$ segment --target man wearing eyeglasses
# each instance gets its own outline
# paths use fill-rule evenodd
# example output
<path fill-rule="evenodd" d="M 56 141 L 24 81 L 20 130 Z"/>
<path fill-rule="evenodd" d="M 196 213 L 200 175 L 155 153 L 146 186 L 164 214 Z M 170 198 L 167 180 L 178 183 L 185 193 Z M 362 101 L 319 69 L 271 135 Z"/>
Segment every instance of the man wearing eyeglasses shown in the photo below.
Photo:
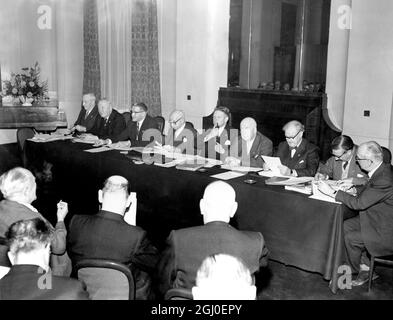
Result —
<path fill-rule="evenodd" d="M 148 109 L 145 104 L 140 102 L 132 105 L 131 109 L 131 113 L 132 121 L 128 123 L 127 127 L 118 135 L 110 140 L 106 141 L 106 144 L 109 144 L 121 141 L 127 141 L 128 145 L 135 146 L 140 146 L 145 147 L 154 140 L 154 136 L 158 135 L 158 125 L 155 119 L 148 115 Z M 150 136 L 147 132 L 148 137 L 144 136 L 144 132 L 148 130 L 152 128 Z"/>
<path fill-rule="evenodd" d="M 318 147 L 303 138 L 304 126 L 299 121 L 293 120 L 284 125 L 283 130 L 285 133 L 286 141 L 279 144 L 276 156 L 280 158 L 282 165 L 280 168 L 281 175 L 292 176 L 315 176 L 319 163 Z"/>
<path fill-rule="evenodd" d="M 167 136 L 165 136 L 165 142 L 164 149 L 170 152 L 175 152 L 189 154 L 197 154 L 197 132 L 194 128 L 191 123 L 186 122 L 185 113 L 180 110 L 174 110 L 170 115 L 169 120 L 170 128 L 168 132 Z"/>
<path fill-rule="evenodd" d="M 349 136 L 341 135 L 334 139 L 331 144 L 332 156 L 327 160 L 326 164 L 320 164 L 316 176 L 315 176 L 317 180 L 326 180 L 328 179 L 339 180 L 344 183 L 347 183 L 351 185 L 364 185 L 367 181 L 367 174 L 360 167 L 355 158 L 357 150 L 357 147 Z"/>
<path fill-rule="evenodd" d="M 350 208 L 359 211 L 359 215 L 353 218 L 344 221 L 344 236 L 346 249 L 349 261 L 353 274 L 358 274 L 358 278 L 352 281 L 352 286 L 360 286 L 368 281 L 368 274 L 369 268 L 366 253 L 367 252 L 376 256 L 384 256 L 393 254 L 393 173 L 390 164 L 383 163 L 383 151 L 378 143 L 372 141 L 361 144 L 357 151 L 356 160 L 364 171 L 368 172 L 369 180 L 365 185 L 359 188 L 356 196 L 350 194 L 343 191 L 336 191 L 323 181 L 319 182 L 319 190 L 327 195 L 344 204 Z M 372 278 L 375 279 L 377 275 Z"/>

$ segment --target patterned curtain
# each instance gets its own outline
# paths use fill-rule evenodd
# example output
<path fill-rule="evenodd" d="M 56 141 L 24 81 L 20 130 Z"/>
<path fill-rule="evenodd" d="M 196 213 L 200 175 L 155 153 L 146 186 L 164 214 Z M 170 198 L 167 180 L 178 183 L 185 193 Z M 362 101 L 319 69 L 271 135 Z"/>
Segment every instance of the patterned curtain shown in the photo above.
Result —
<path fill-rule="evenodd" d="M 161 115 L 160 79 L 159 68 L 158 41 L 157 8 L 157 0 L 133 0 L 132 5 L 132 59 L 131 66 L 132 102 L 143 102 L 149 107 L 149 113 L 153 116 Z"/>
<path fill-rule="evenodd" d="M 98 100 L 101 95 L 100 72 L 99 51 L 98 24 L 98 17 L 96 0 L 84 0 L 84 23 L 83 27 L 84 47 L 84 70 L 83 89 L 83 93 L 87 93 L 94 92 Z"/>

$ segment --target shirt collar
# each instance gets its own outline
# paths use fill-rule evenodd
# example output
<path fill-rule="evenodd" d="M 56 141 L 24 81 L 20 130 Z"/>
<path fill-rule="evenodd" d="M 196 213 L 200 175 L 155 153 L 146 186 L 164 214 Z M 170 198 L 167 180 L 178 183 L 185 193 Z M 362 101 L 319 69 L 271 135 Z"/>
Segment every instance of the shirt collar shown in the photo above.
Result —
<path fill-rule="evenodd" d="M 381 162 L 378 166 L 368 173 L 369 178 L 371 178 L 377 170 L 382 164 L 384 162 Z"/>
<path fill-rule="evenodd" d="M 225 128 L 225 126 L 223 126 L 219 128 L 218 131 L 218 136 L 222 136 L 221 135 L 223 132 Z"/>
<path fill-rule="evenodd" d="M 177 137 L 184 129 L 186 124 L 185 122 L 182 126 L 175 131 L 175 137 Z"/>

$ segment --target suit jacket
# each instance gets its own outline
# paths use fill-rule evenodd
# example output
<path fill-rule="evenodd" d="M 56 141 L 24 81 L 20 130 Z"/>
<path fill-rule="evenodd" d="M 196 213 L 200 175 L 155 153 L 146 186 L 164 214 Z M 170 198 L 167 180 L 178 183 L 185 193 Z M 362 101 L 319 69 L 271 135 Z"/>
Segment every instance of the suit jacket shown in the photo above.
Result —
<path fill-rule="evenodd" d="M 31 210 L 24 205 L 14 201 L 6 200 L 2 200 L 0 203 L 0 237 L 5 237 L 5 234 L 10 226 L 15 222 L 21 220 L 39 218 L 46 221 L 49 225 L 50 223 L 39 213 Z M 54 236 L 51 243 L 51 249 L 54 254 L 58 254 L 60 255 L 64 253 L 66 248 L 66 239 L 67 231 L 64 222 L 57 222 L 56 226 L 54 230 Z"/>
<path fill-rule="evenodd" d="M 117 261 L 126 265 L 132 265 L 131 269 L 137 279 L 140 269 L 149 272 L 155 269 L 158 258 L 157 250 L 149 241 L 144 230 L 139 227 L 130 225 L 125 222 L 123 216 L 110 212 L 101 210 L 95 215 L 74 215 L 70 222 L 69 233 L 67 239 L 67 250 L 73 265 L 82 259 L 88 258 L 107 259 Z"/>
<path fill-rule="evenodd" d="M 282 164 L 293 170 L 296 170 L 298 176 L 315 176 L 319 163 L 318 147 L 303 138 L 301 143 L 298 148 L 297 148 L 293 158 L 291 158 L 291 152 L 288 143 L 285 141 L 280 143 L 276 152 L 276 156 L 280 158 Z"/>
<path fill-rule="evenodd" d="M 52 274 L 48 275 L 52 281 L 44 280 L 45 276 L 43 270 L 38 265 L 13 265 L 10 270 L 0 281 L 0 300 L 87 300 L 89 296 L 86 290 L 84 283 L 78 280 L 65 277 L 56 276 Z M 38 284 L 43 283 L 43 288 L 39 288 Z"/>
<path fill-rule="evenodd" d="M 74 125 L 74 126 L 79 125 L 86 127 L 86 131 L 88 131 L 92 129 L 95 123 L 97 117 L 99 117 L 98 109 L 97 105 L 95 105 L 86 118 L 86 111 L 84 107 L 82 106 L 81 110 L 77 119 Z"/>
<path fill-rule="evenodd" d="M 234 129 L 227 125 L 219 137 L 213 138 L 205 142 L 203 140 L 211 131 L 213 128 L 208 129 L 199 139 L 199 144 L 198 149 L 204 149 L 205 157 L 220 160 L 224 160 L 228 156 L 230 152 L 230 148 L 231 140 L 235 140 L 238 134 L 235 135 L 235 137 L 230 135 L 231 132 L 235 132 Z M 225 151 L 223 155 L 215 151 L 215 143 L 219 143 Z"/>
<path fill-rule="evenodd" d="M 342 169 L 343 161 L 337 161 L 333 155 L 327 160 L 326 164 L 320 163 L 318 170 L 318 172 L 326 175 L 330 178 L 334 180 L 342 180 L 342 175 L 343 167 Z M 358 148 L 355 146 L 352 151 L 353 156 L 352 157 L 348 164 L 348 178 L 353 178 L 355 185 L 364 185 L 368 181 L 368 177 L 366 173 L 361 169 L 355 158 L 356 153 Z"/>
<path fill-rule="evenodd" d="M 379 256 L 389 255 L 393 254 L 393 173 L 390 165 L 382 163 L 380 167 L 375 172 L 363 188 L 359 191 L 356 197 L 342 191 L 337 192 L 335 199 L 343 203 L 350 208 L 359 211 L 362 237 L 367 249 L 371 254 Z"/>
<path fill-rule="evenodd" d="M 167 247 L 162 256 L 158 269 L 161 293 L 164 294 L 169 288 L 184 288 L 191 289 L 195 284 L 196 273 L 202 262 L 207 256 L 218 253 L 226 253 L 243 259 L 252 274 L 256 273 L 260 267 L 267 265 L 267 256 L 268 252 L 265 246 L 264 239 L 261 233 L 248 231 L 239 231 L 228 224 L 223 222 L 216 221 L 200 226 L 176 230 L 172 231 L 167 240 Z"/>
<path fill-rule="evenodd" d="M 113 109 L 108 119 L 108 122 L 106 123 L 105 119 L 100 116 L 97 117 L 94 125 L 92 129 L 87 132 L 97 136 L 101 139 L 112 139 L 119 135 L 125 128 L 125 121 L 123 116 L 117 110 Z"/>
<path fill-rule="evenodd" d="M 231 145 L 231 150 L 230 155 L 241 159 L 241 165 L 244 166 L 258 167 L 262 167 L 264 162 L 261 156 L 272 156 L 273 152 L 273 144 L 271 140 L 259 132 L 257 132 L 256 136 L 250 150 L 250 154 L 247 154 L 247 145 L 245 140 L 243 140 L 241 136 L 238 136 Z"/>
<path fill-rule="evenodd" d="M 198 134 L 191 124 L 185 122 L 185 127 L 175 139 L 174 136 L 176 131 L 171 128 L 169 129 L 168 134 L 165 138 L 164 141 L 166 145 L 170 145 L 176 147 L 180 149 L 182 153 L 194 154 L 198 154 L 198 149 L 197 142 Z"/>
<path fill-rule="evenodd" d="M 148 137 L 149 141 L 145 136 L 145 141 L 143 141 L 143 135 L 146 130 L 151 129 L 157 129 L 156 135 L 158 135 L 161 141 L 161 135 L 158 129 L 158 125 L 155 119 L 147 115 L 146 115 L 138 134 L 137 131 L 137 123 L 133 121 L 129 122 L 126 128 L 120 133 L 115 137 L 111 138 L 112 142 L 114 142 L 130 140 L 132 146 L 146 146 L 153 141 L 155 137 Z"/>

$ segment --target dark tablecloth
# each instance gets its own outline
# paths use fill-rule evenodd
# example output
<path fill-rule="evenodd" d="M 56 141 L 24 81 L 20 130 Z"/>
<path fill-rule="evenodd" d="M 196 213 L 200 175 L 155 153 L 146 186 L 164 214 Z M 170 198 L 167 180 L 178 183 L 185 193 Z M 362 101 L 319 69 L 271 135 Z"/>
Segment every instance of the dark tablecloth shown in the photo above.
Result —
<path fill-rule="evenodd" d="M 98 191 L 102 186 L 105 179 L 112 175 L 122 175 L 130 181 L 132 191 L 137 192 L 138 204 L 137 224 L 144 228 L 158 247 L 162 246 L 170 230 L 203 224 L 203 220 L 199 210 L 199 201 L 203 195 L 204 188 L 215 179 L 209 176 L 224 171 L 213 167 L 205 172 L 192 172 L 143 164 L 137 165 L 118 151 L 111 150 L 100 153 L 89 153 L 82 150 L 92 149 L 91 145 L 62 141 L 39 143 L 28 141 L 25 150 L 29 165 L 36 168 L 44 159 L 53 164 L 53 177 L 57 198 L 69 202 L 69 214 L 95 214 L 98 209 Z M 254 174 L 227 181 L 235 188 L 238 205 L 238 210 L 232 222 L 238 229 L 260 231 L 263 235 L 270 253 L 271 259 L 309 271 L 320 273 L 327 280 L 332 280 L 331 290 L 337 292 L 337 271 L 339 266 L 346 261 L 343 237 L 343 219 L 354 215 L 343 205 L 309 199 L 307 195 L 284 190 L 282 186 L 266 186 L 264 178 Z M 251 177 L 258 182 L 252 185 L 244 183 L 245 179 Z"/>

